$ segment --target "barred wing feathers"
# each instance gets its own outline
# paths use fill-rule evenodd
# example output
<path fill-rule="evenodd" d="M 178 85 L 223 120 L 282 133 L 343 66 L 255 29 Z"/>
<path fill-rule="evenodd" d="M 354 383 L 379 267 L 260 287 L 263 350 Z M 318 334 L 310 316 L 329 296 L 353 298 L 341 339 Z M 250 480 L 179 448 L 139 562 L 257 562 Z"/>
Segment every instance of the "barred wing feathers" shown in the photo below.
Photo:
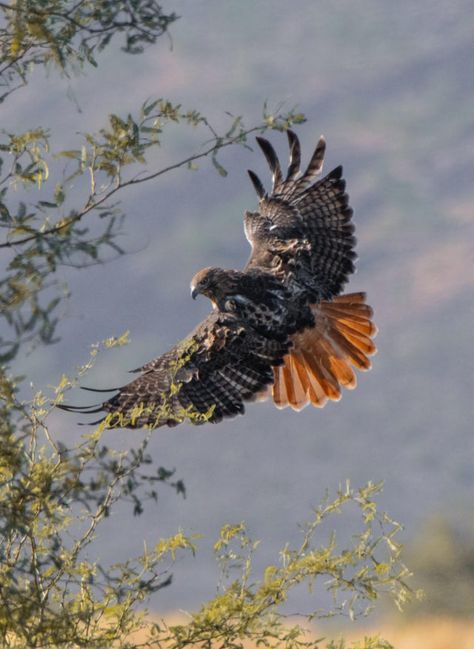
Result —
<path fill-rule="evenodd" d="M 285 281 L 306 292 L 311 303 L 324 299 L 328 300 L 340 293 L 349 276 L 354 271 L 355 247 L 354 227 L 351 222 L 352 212 L 342 176 L 342 166 L 337 167 L 321 180 L 316 180 L 322 170 L 325 148 L 324 138 L 320 139 L 307 168 L 303 174 L 300 170 L 301 151 L 298 137 L 291 130 L 287 131 L 290 149 L 290 159 L 287 173 L 284 179 L 278 158 L 271 144 L 263 138 L 256 138 L 272 171 L 272 190 L 270 194 L 266 194 L 262 183 L 254 172 L 248 171 L 260 200 L 258 213 L 247 212 L 244 221 L 246 235 L 252 247 L 252 252 L 246 268 L 264 268 L 272 271 Z"/>
<path fill-rule="evenodd" d="M 253 401 L 265 387 L 273 383 L 273 367 L 279 364 L 288 350 L 289 343 L 269 339 L 244 326 L 235 316 L 214 311 L 194 331 L 190 336 L 163 355 L 138 369 L 142 374 L 136 379 L 118 390 L 117 394 L 100 405 L 88 408 L 62 405 L 65 410 L 87 414 L 104 411 L 110 413 L 96 423 L 105 421 L 107 427 L 135 428 L 146 427 L 156 428 L 164 425 L 173 426 L 187 420 L 194 424 L 209 422 L 215 423 L 244 412 L 244 401 Z"/>
<path fill-rule="evenodd" d="M 249 171 L 250 178 L 259 197 L 259 211 L 254 213 L 247 212 L 244 221 L 245 233 L 253 249 L 246 268 L 265 268 L 281 279 L 295 295 L 302 296 L 310 304 L 315 324 L 291 336 L 292 346 L 282 365 L 274 368 L 273 401 L 280 408 L 289 407 L 299 411 L 309 404 L 318 407 L 324 406 L 328 400 L 340 400 L 342 387 L 353 389 L 356 385 L 355 369 L 366 370 L 371 366 L 370 357 L 376 350 L 373 340 L 377 330 L 372 320 L 372 308 L 365 303 L 365 293 L 340 294 L 354 268 L 356 242 L 349 199 L 342 176 L 342 166 L 337 167 L 322 179 L 317 180 L 322 171 L 326 141 L 321 137 L 306 170 L 301 172 L 301 148 L 297 137 L 290 129 L 287 133 L 290 151 L 289 165 L 285 177 L 277 156 L 271 144 L 263 138 L 257 138 L 272 173 L 272 190 L 266 194 L 263 184 L 254 172 Z"/>

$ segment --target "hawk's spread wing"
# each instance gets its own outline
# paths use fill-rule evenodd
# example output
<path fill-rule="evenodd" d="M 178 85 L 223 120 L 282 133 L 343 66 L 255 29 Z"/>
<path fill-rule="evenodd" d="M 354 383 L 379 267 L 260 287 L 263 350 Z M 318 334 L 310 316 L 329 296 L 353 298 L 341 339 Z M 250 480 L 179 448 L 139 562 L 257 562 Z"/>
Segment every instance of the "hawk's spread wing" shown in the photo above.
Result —
<path fill-rule="evenodd" d="M 300 172 L 300 144 L 296 135 L 289 129 L 287 133 L 290 147 L 290 163 L 285 177 L 282 173 L 281 167 L 272 145 L 264 138 L 256 138 L 272 171 L 272 191 L 268 195 L 255 172 L 248 172 L 260 199 L 258 212 L 247 212 L 244 221 L 246 235 L 252 247 L 252 253 L 246 268 L 262 268 L 274 273 L 296 290 L 306 292 L 309 302 L 330 299 L 340 293 L 349 276 L 354 271 L 355 247 L 354 227 L 351 222 L 352 210 L 349 206 L 341 166 L 337 167 L 321 180 L 316 180 L 322 170 L 326 142 L 321 137 L 305 173 Z"/>
<path fill-rule="evenodd" d="M 140 368 L 141 376 L 119 390 L 115 396 L 95 407 L 79 407 L 60 405 L 62 409 L 88 414 L 104 411 L 110 413 L 98 422 L 105 420 L 107 427 L 158 427 L 166 424 L 170 426 L 176 425 L 187 419 L 196 424 L 221 421 L 223 417 L 231 417 L 244 412 L 244 401 L 253 400 L 269 384 L 273 383 L 273 367 L 280 364 L 289 347 L 289 341 L 272 340 L 247 327 L 234 314 L 222 314 L 214 310 L 194 331 L 190 336 L 163 355 Z"/>
<path fill-rule="evenodd" d="M 273 401 L 280 408 L 289 406 L 298 411 L 310 403 L 318 408 L 324 406 L 328 400 L 340 400 L 342 387 L 353 389 L 356 385 L 356 376 L 353 369 L 366 370 L 372 366 L 369 357 L 377 351 L 372 339 L 378 330 L 372 321 L 373 311 L 365 302 L 365 293 L 339 295 L 350 274 L 354 271 L 355 247 L 354 227 L 351 222 L 352 214 L 342 175 L 342 166 L 337 167 L 322 179 L 317 180 L 322 170 L 326 141 L 321 137 L 305 172 L 300 171 L 301 152 L 298 137 L 291 130 L 287 131 L 290 150 L 289 167 L 284 177 L 277 156 L 271 144 L 263 138 L 256 138 L 272 171 L 272 192 L 267 194 L 258 176 L 250 170 L 249 175 L 260 199 L 258 212 L 247 212 L 244 221 L 246 235 L 253 249 L 246 267 L 265 269 L 281 279 L 295 295 L 302 295 L 310 305 L 315 325 L 291 336 L 292 346 L 282 365 L 274 368 Z"/>

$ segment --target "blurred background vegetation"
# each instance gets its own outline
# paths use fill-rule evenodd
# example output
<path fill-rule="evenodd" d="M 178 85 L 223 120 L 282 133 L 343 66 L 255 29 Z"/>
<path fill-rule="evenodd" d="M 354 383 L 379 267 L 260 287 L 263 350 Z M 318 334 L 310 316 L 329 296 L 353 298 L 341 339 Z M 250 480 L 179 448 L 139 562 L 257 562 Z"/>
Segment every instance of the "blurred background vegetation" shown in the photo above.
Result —
<path fill-rule="evenodd" d="M 456 516 L 454 520 L 445 514 L 430 517 L 425 521 L 406 551 L 405 558 L 416 575 L 417 582 L 426 594 L 424 598 L 411 606 L 408 613 L 412 617 L 424 615 L 464 617 L 473 620 L 474 616 L 473 606 L 474 598 L 474 528 L 472 516 L 467 512 L 464 520 Z"/>

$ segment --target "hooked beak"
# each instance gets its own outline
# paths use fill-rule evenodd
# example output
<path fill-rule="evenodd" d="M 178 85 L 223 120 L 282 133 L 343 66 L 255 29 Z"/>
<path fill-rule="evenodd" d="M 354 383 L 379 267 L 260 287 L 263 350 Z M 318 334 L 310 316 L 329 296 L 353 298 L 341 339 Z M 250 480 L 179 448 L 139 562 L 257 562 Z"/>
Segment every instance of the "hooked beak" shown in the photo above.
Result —
<path fill-rule="evenodd" d="M 198 289 L 193 285 L 191 287 L 191 296 L 194 301 L 199 293 Z"/>

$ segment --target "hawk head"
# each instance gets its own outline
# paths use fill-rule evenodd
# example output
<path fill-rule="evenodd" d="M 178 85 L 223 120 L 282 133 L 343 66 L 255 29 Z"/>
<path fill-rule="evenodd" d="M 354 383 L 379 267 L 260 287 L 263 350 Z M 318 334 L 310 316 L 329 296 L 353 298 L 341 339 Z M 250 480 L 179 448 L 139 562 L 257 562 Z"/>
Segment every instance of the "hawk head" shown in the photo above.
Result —
<path fill-rule="evenodd" d="M 225 296 L 234 291 L 236 287 L 235 271 L 224 270 L 220 268 L 210 267 L 201 270 L 195 274 L 191 281 L 191 296 L 195 299 L 198 294 L 206 295 L 212 302 L 214 307 L 217 307 Z"/>

